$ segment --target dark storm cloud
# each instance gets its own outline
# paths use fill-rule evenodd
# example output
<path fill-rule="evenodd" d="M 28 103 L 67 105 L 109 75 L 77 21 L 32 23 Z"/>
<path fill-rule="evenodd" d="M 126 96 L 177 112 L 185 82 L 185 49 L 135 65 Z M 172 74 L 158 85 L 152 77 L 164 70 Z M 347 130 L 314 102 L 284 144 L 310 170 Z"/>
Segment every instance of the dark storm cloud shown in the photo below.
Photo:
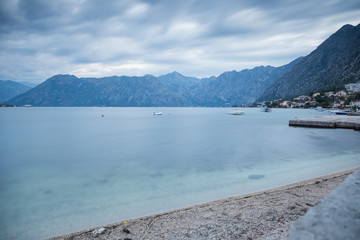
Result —
<path fill-rule="evenodd" d="M 48 1 L 44 0 L 2 0 L 0 4 L 0 44 L 1 50 L 0 61 L 1 67 L 0 78 L 38 81 L 42 81 L 54 74 L 61 73 L 73 73 L 80 76 L 130 75 L 142 75 L 148 73 L 157 75 L 176 70 L 188 75 L 199 76 L 217 75 L 225 71 L 234 69 L 239 70 L 263 64 L 278 65 L 285 64 L 301 55 L 307 54 L 344 24 L 359 24 L 360 2 L 356 0 L 286 1 L 235 0 L 219 1 L 212 0 L 204 1 L 189 0 L 177 1 L 143 1 L 125 0 L 119 1 L 81 0 L 77 1 L 69 0 Z"/>

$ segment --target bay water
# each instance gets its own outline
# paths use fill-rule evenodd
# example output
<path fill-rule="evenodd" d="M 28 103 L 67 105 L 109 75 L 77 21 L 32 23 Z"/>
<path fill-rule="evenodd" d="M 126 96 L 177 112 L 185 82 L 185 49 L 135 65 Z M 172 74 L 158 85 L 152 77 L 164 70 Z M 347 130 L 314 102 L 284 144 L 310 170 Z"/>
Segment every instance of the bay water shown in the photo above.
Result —
<path fill-rule="evenodd" d="M 346 129 L 317 129 L 288 127 L 288 121 L 295 118 L 321 116 L 329 113 L 298 109 L 275 109 L 268 114 L 255 108 L 242 109 L 246 114 L 237 116 L 227 114 L 230 109 L 222 108 L 0 108 L 0 239 L 41 239 L 142 216 L 153 214 L 228 197 L 259 191 L 360 166 L 360 132 Z M 153 115 L 154 112 L 163 112 L 163 115 Z"/>

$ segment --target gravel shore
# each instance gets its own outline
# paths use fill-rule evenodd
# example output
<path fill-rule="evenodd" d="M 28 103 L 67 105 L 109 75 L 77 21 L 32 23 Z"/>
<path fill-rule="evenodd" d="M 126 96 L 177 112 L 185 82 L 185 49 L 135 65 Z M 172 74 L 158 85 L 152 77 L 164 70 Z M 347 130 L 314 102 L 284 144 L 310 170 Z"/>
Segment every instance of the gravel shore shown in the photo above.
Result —
<path fill-rule="evenodd" d="M 173 211 L 130 220 L 67 235 L 51 238 L 52 240 L 67 239 L 75 240 L 90 239 L 128 240 L 153 239 L 262 239 L 287 239 L 292 222 L 305 214 L 309 208 L 316 205 L 321 200 L 324 195 L 328 194 L 334 189 L 350 174 L 356 170 L 356 169 L 346 171 L 337 173 L 288 185 L 278 188 L 256 193 L 235 197 L 220 200 Z"/>

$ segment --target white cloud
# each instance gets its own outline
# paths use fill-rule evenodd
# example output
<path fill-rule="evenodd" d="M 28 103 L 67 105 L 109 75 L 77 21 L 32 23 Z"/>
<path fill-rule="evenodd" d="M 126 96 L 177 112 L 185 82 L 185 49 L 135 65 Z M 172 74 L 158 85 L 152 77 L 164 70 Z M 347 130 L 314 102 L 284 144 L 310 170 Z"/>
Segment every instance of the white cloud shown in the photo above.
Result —
<path fill-rule="evenodd" d="M 126 11 L 126 15 L 129 17 L 136 17 L 143 14 L 148 11 L 149 7 L 147 4 L 143 3 L 137 3 L 133 5 Z"/>
<path fill-rule="evenodd" d="M 24 0 L 1 0 L 0 16 L 2 20 L 0 24 L 0 79 L 13 79 L 25 81 L 42 81 L 58 73 L 74 73 L 82 76 L 130 75 L 142 75 L 147 74 L 160 75 L 176 70 L 186 75 L 203 77 L 220 74 L 225 71 L 254 67 L 260 65 L 270 65 L 279 66 L 309 53 L 344 24 L 349 23 L 355 25 L 359 24 L 360 4 L 357 0 L 316 1 L 306 0 L 298 2 L 291 1 L 263 2 L 248 0 L 243 1 L 231 0 L 225 2 L 188 0 L 155 2 L 149 1 L 125 1 L 109 0 L 105 2 L 60 0 L 55 2 L 51 1 L 39 0 L 36 6 Z"/>
<path fill-rule="evenodd" d="M 168 35 L 169 35 L 174 38 L 184 38 L 192 36 L 195 36 L 201 32 L 201 30 L 200 26 L 196 22 L 184 21 L 177 21 L 170 26 L 165 36 Z"/>
<path fill-rule="evenodd" d="M 250 8 L 248 9 L 242 9 L 238 11 L 226 18 L 226 24 L 231 26 L 235 28 L 245 28 L 255 30 L 259 28 L 263 28 L 265 24 L 264 24 L 266 21 L 266 24 L 270 24 L 271 18 L 267 16 L 266 12 L 260 9 L 256 8 Z"/>
<path fill-rule="evenodd" d="M 134 62 L 132 63 L 128 63 L 115 65 L 109 64 L 96 63 L 84 64 L 76 66 L 76 69 L 71 71 L 70 74 L 73 74 L 79 77 L 100 77 L 116 75 L 127 75 L 125 74 L 134 75 L 138 75 L 145 69 L 149 70 L 151 66 L 151 64 L 139 63 Z"/>

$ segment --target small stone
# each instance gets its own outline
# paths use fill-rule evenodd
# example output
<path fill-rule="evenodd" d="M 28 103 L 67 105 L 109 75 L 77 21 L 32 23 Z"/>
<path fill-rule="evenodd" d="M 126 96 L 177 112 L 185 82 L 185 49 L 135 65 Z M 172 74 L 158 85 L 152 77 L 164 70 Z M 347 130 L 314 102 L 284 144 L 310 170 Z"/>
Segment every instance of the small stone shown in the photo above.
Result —
<path fill-rule="evenodd" d="M 102 227 L 98 229 L 93 231 L 92 234 L 93 237 L 96 237 L 101 234 L 105 232 L 107 230 L 103 227 Z"/>
<path fill-rule="evenodd" d="M 290 211 L 291 210 L 293 210 L 297 207 L 293 205 L 291 206 L 289 206 Z"/>
<path fill-rule="evenodd" d="M 128 234 L 132 233 L 126 228 L 125 227 L 122 231 L 127 234 Z"/>

